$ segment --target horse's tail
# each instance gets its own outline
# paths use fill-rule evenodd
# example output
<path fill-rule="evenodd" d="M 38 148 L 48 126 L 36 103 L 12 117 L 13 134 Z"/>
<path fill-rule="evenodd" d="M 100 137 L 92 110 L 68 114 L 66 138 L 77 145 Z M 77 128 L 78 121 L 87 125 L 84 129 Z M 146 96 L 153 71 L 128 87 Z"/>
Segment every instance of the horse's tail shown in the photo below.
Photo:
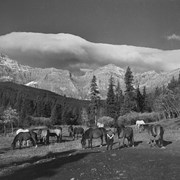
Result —
<path fill-rule="evenodd" d="M 134 133 L 132 128 L 132 135 L 131 140 L 131 144 L 134 148 Z"/>

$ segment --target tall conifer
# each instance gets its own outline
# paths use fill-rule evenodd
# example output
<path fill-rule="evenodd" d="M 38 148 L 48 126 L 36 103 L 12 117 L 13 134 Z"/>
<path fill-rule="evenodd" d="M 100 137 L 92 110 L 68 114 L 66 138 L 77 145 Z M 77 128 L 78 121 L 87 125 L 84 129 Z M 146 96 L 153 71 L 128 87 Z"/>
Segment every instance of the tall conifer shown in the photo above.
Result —
<path fill-rule="evenodd" d="M 107 116 L 109 116 L 113 118 L 117 117 L 116 116 L 116 112 L 115 101 L 114 84 L 114 80 L 112 76 L 111 76 L 109 80 L 109 85 L 107 94 L 106 105 Z"/>
<path fill-rule="evenodd" d="M 123 113 L 121 114 L 125 114 L 128 113 L 133 110 L 134 111 L 136 107 L 135 94 L 133 84 L 133 78 L 134 78 L 131 70 L 129 66 L 128 66 L 126 71 L 124 79 L 125 83 L 125 86 L 126 90 L 125 88 L 124 102 L 123 107 L 121 112 Z"/>
<path fill-rule="evenodd" d="M 94 121 L 95 125 L 97 122 L 97 117 L 100 104 L 100 93 L 98 89 L 96 76 L 94 74 L 90 85 L 90 99 L 91 99 L 89 107 L 90 109 L 90 119 Z"/>

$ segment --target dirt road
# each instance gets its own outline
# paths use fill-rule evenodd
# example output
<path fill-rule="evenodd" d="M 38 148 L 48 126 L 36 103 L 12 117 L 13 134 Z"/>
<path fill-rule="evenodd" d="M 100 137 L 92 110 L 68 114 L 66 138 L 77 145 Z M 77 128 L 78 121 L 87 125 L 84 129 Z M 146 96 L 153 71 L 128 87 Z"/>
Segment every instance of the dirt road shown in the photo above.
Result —
<path fill-rule="evenodd" d="M 13 173 L 0 178 L 2 180 L 6 179 L 9 180 L 13 179 L 20 180 L 20 179 L 27 180 L 38 179 L 69 180 L 99 180 L 97 179 L 108 180 L 122 179 L 133 180 L 180 180 L 180 144 L 174 144 L 165 149 L 151 148 L 147 145 L 143 143 L 134 148 L 115 149 L 111 151 L 105 151 L 105 147 L 101 148 L 95 148 L 92 150 L 77 150 L 68 151 L 66 154 L 58 153 L 51 154 L 49 160 L 42 162 L 37 162 L 34 164 L 23 168 L 18 170 Z"/>

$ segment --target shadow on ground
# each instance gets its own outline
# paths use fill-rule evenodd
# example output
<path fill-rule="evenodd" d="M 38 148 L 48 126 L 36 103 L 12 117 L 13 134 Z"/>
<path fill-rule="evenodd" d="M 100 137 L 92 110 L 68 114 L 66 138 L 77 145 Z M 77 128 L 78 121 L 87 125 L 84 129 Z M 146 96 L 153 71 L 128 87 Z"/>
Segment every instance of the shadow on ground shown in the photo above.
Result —
<path fill-rule="evenodd" d="M 7 180 L 16 179 L 20 180 L 22 179 L 31 180 L 39 178 L 50 178 L 56 174 L 57 173 L 56 170 L 66 164 L 75 162 L 80 160 L 87 156 L 88 154 L 97 153 L 99 152 L 81 152 L 79 153 L 75 151 L 77 150 L 72 150 L 68 151 L 59 153 L 51 153 L 51 152 L 44 157 L 34 157 L 31 159 L 27 161 L 17 163 L 17 165 L 19 164 L 32 163 L 32 165 L 17 170 L 10 174 L 1 176 L 0 179 L 2 180 L 9 179 Z M 43 159 L 47 159 L 50 158 L 54 158 L 49 161 L 38 163 L 37 162 Z"/>
<path fill-rule="evenodd" d="M 0 155 L 5 153 L 12 148 L 9 148 L 11 147 L 7 148 L 1 148 L 0 151 Z"/>
<path fill-rule="evenodd" d="M 169 146 L 167 145 L 172 144 L 172 141 L 169 141 L 163 140 L 163 145 L 165 146 Z"/>
<path fill-rule="evenodd" d="M 46 159 L 55 158 L 59 157 L 60 156 L 66 156 L 71 153 L 71 154 L 76 152 L 78 150 L 71 150 L 63 152 L 55 153 L 50 152 L 44 156 L 35 156 L 27 160 L 15 162 L 13 162 L 9 164 L 4 165 L 0 165 L 0 170 L 1 168 L 5 168 L 15 165 L 17 166 L 20 165 L 27 163 L 32 164 L 38 161 Z"/>

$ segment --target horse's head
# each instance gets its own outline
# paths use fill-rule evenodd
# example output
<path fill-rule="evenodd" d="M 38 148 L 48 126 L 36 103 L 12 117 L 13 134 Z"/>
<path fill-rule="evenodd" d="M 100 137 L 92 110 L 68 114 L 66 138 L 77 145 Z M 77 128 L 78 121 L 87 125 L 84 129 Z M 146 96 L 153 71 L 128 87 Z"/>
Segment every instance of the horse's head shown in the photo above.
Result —
<path fill-rule="evenodd" d="M 145 125 L 144 124 L 140 124 L 139 127 L 139 133 L 143 132 L 145 129 Z"/>
<path fill-rule="evenodd" d="M 11 147 L 14 151 L 15 148 L 15 145 L 12 141 L 11 146 Z"/>

